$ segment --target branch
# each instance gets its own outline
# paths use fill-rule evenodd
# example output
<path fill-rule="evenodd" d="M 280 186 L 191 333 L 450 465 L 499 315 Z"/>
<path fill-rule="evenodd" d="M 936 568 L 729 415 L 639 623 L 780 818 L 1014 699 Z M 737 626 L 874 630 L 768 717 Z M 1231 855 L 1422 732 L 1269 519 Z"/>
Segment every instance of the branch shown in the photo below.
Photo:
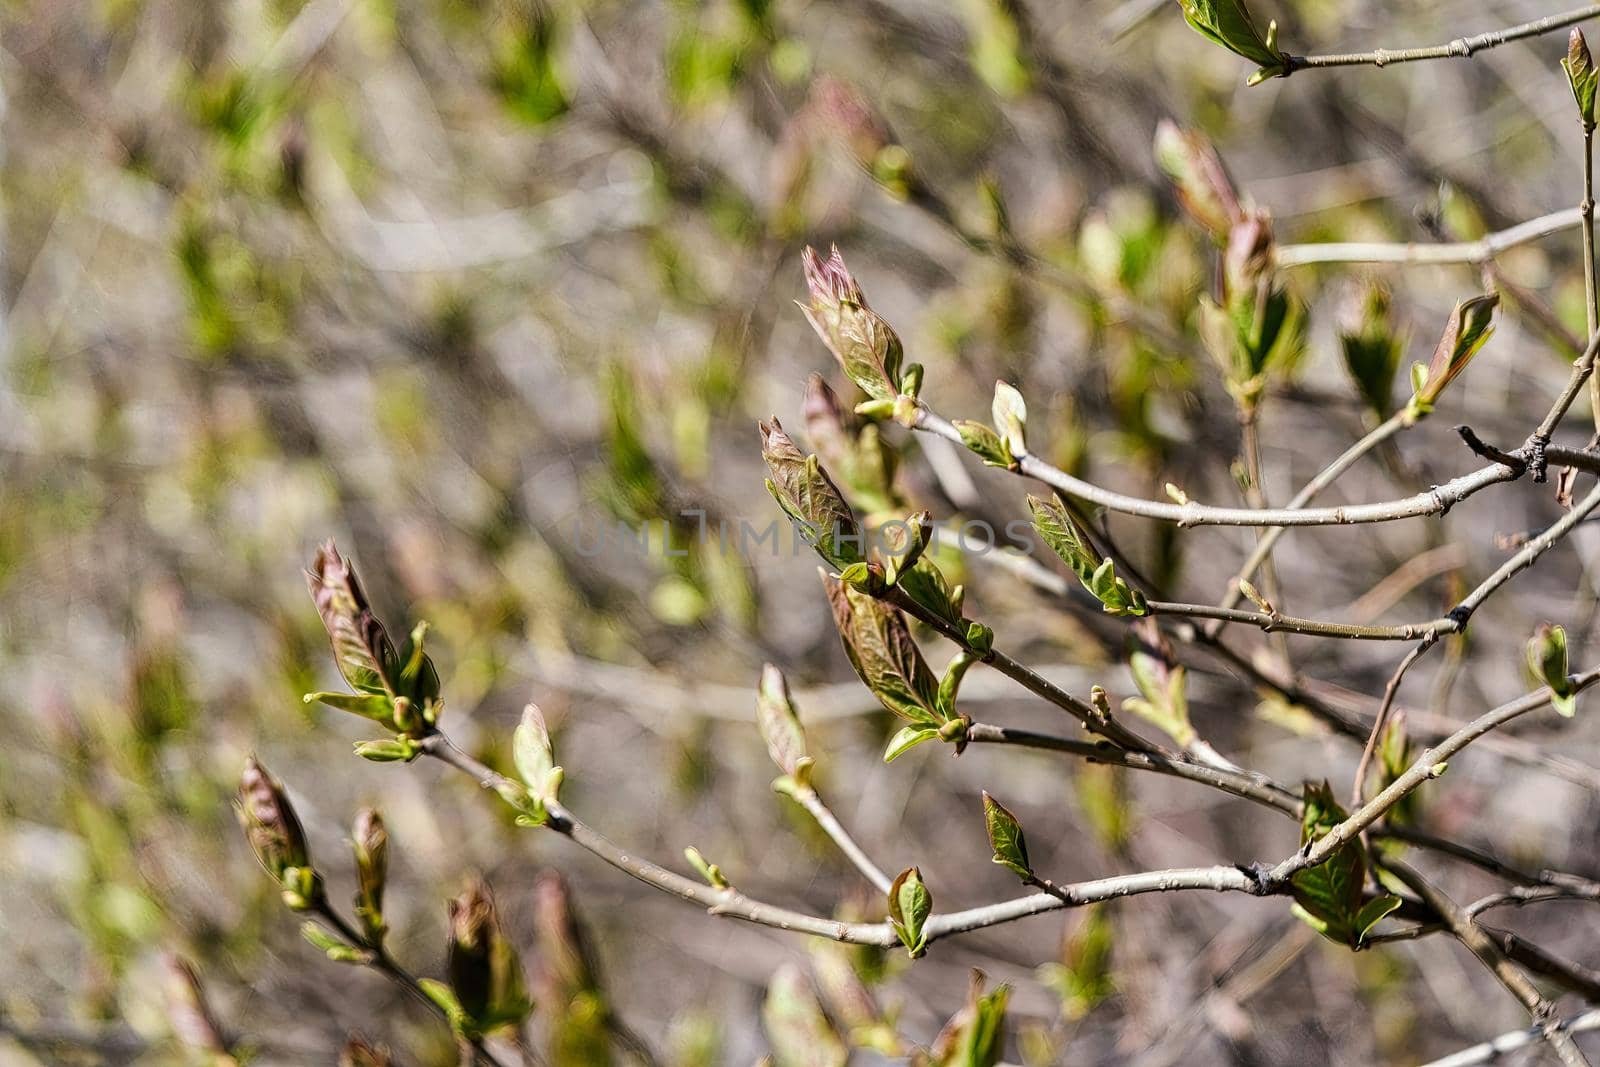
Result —
<path fill-rule="evenodd" d="M 1403 49 L 1378 49 L 1366 52 L 1302 56 L 1289 55 L 1283 73 L 1285 77 L 1298 70 L 1363 65 L 1382 67 L 1394 64 L 1449 58 L 1468 58 L 1476 53 L 1510 42 L 1542 35 L 1600 15 L 1600 4 L 1586 6 L 1507 28 L 1486 32 L 1470 37 L 1460 37 L 1441 45 Z"/>
<path fill-rule="evenodd" d="M 1132 497 L 1083 481 L 1029 454 L 1016 459 L 1016 472 L 1043 483 L 1065 495 L 1081 498 L 1115 512 L 1176 523 L 1180 526 L 1213 525 L 1254 527 L 1267 526 L 1323 526 L 1385 522 L 1443 513 L 1457 503 L 1494 484 L 1516 480 L 1524 473 L 1518 466 L 1495 463 L 1418 494 L 1389 501 L 1332 507 L 1256 509 L 1208 506 L 1192 501 L 1183 504 Z M 966 447 L 954 425 L 920 401 L 914 429 L 940 436 Z M 1600 472 L 1600 456 L 1585 450 L 1549 446 L 1544 452 L 1551 461 L 1591 472 Z M 1507 454 L 1520 462 L 1533 462 L 1526 448 Z M 1591 350 L 1600 345 L 1599 336 L 1591 343 Z"/>
<path fill-rule="evenodd" d="M 1571 208 L 1554 212 L 1487 235 L 1477 241 L 1440 243 L 1328 242 L 1282 245 L 1277 248 L 1275 263 L 1280 268 L 1326 263 L 1460 264 L 1484 264 L 1511 248 L 1580 226 L 1579 209 Z"/>
<path fill-rule="evenodd" d="M 1554 1005 L 1543 997 L 1523 973 L 1515 968 L 1495 941 L 1450 899 L 1415 872 L 1402 864 L 1390 862 L 1384 865 L 1438 913 L 1452 934 L 1479 959 L 1528 1011 L 1535 1025 L 1561 1061 L 1569 1067 L 1586 1067 L 1587 1062 L 1556 1013 Z"/>
<path fill-rule="evenodd" d="M 1528 1029 L 1508 1032 L 1488 1041 L 1459 1051 L 1428 1063 L 1423 1067 L 1475 1067 L 1480 1064 L 1498 1062 L 1510 1053 L 1523 1049 L 1544 1038 L 1544 1030 L 1538 1026 Z M 1569 1034 L 1600 1029 L 1600 1009 L 1592 1009 L 1565 1022 L 1564 1029 Z"/>
<path fill-rule="evenodd" d="M 818 825 L 833 841 L 863 876 L 880 892 L 888 894 L 893 881 L 871 859 L 845 829 L 815 790 L 810 788 L 797 788 L 790 795 L 811 815 Z"/>
<path fill-rule="evenodd" d="M 395 960 L 381 943 L 375 943 L 363 935 L 328 903 L 324 896 L 313 902 L 311 913 L 328 923 L 350 946 L 363 952 L 366 956 L 359 964 L 371 968 L 389 979 L 448 1023 L 450 1019 L 445 1010 L 424 991 L 419 980 Z M 466 1039 L 475 1063 L 489 1067 L 505 1067 L 486 1047 L 481 1038 Z"/>
<path fill-rule="evenodd" d="M 1550 702 L 1549 688 L 1542 688 L 1484 714 L 1423 752 L 1410 767 L 1369 801 L 1313 844 L 1271 870 L 1265 877 L 1270 882 L 1284 881 L 1298 871 L 1316 866 L 1327 860 L 1336 850 L 1374 824 L 1396 804 L 1424 783 L 1442 773 L 1443 763 L 1483 735 L 1530 712 L 1542 709 Z M 1600 680 L 1600 669 L 1592 669 L 1569 679 L 1576 693 Z"/>

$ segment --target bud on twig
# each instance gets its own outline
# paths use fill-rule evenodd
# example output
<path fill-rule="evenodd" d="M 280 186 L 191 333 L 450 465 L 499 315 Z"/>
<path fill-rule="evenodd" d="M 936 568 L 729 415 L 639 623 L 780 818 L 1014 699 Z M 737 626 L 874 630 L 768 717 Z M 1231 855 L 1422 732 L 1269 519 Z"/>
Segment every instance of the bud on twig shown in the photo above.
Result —
<path fill-rule="evenodd" d="M 813 760 L 807 755 L 805 734 L 790 695 L 786 680 L 781 670 L 772 664 L 766 664 L 763 669 L 758 692 L 756 713 L 757 723 L 769 754 L 784 776 L 774 783 L 774 787 L 782 791 L 808 788 Z"/>
<path fill-rule="evenodd" d="M 1568 53 L 1562 64 L 1577 106 L 1580 120 L 1586 132 L 1592 133 L 1596 126 L 1596 96 L 1597 86 L 1600 82 L 1600 71 L 1597 71 L 1582 31 L 1574 26 L 1569 36 Z"/>
<path fill-rule="evenodd" d="M 1537 628 L 1526 649 L 1527 664 L 1535 680 L 1550 688 L 1552 705 L 1563 717 L 1572 717 L 1575 713 L 1576 692 L 1569 677 L 1567 634 L 1561 625 L 1544 624 Z"/>
<path fill-rule="evenodd" d="M 358 883 L 358 890 L 355 900 L 355 912 L 370 943 L 374 945 L 380 943 L 386 930 L 382 909 L 387 870 L 388 835 L 379 811 L 365 807 L 358 814 L 354 825 L 352 843 Z"/>
<path fill-rule="evenodd" d="M 1499 302 L 1498 293 L 1486 293 L 1458 304 L 1426 367 L 1419 363 L 1412 365 L 1413 396 L 1407 408 L 1413 422 L 1430 413 L 1445 388 L 1464 371 L 1471 360 L 1494 332 L 1494 314 Z"/>
<path fill-rule="evenodd" d="M 1276 46 L 1277 24 L 1271 21 L 1264 37 L 1257 28 L 1243 0 L 1178 0 L 1185 19 L 1192 28 L 1215 43 L 1242 57 L 1260 65 L 1246 83 L 1253 86 L 1270 77 L 1287 76 L 1292 70 L 1291 57 Z"/>
<path fill-rule="evenodd" d="M 414 737 L 432 727 L 439 713 L 440 680 L 424 648 L 426 624 L 419 622 L 397 652 L 381 622 L 376 619 L 349 560 L 339 554 L 333 541 L 321 546 L 307 575 L 308 585 L 332 644 L 339 671 L 356 693 L 311 693 L 305 697 L 382 723 L 398 733 Z M 392 752 L 367 758 L 413 758 Z"/>
<path fill-rule="evenodd" d="M 1144 595 L 1115 574 L 1115 562 L 1109 557 L 1100 560 L 1092 551 L 1087 537 L 1063 506 L 1031 496 L 1027 499 L 1034 518 L 1033 526 L 1043 540 L 1072 570 L 1086 589 L 1102 603 L 1104 612 L 1113 615 L 1143 616 L 1148 610 Z"/>
<path fill-rule="evenodd" d="M 771 475 L 766 484 L 769 492 L 799 528 L 802 534 L 828 562 L 841 569 L 862 561 L 862 536 L 852 511 L 816 456 L 802 454 L 774 416 L 769 423 L 758 423 L 762 441 L 762 453 Z"/>
<path fill-rule="evenodd" d="M 296 911 L 313 907 L 322 894 L 320 878 L 312 867 L 303 829 L 280 784 L 252 756 L 246 762 L 236 800 L 236 808 L 241 826 L 259 862 L 281 886 L 285 903 Z"/>
<path fill-rule="evenodd" d="M 392 1067 L 392 1055 L 387 1046 L 373 1046 L 358 1036 L 351 1036 L 341 1053 L 338 1067 Z"/>
<path fill-rule="evenodd" d="M 919 868 L 911 867 L 903 871 L 894 881 L 888 893 L 889 921 L 912 958 L 918 958 L 925 953 L 927 940 L 924 924 L 932 909 L 932 896 L 922 879 Z"/>
<path fill-rule="evenodd" d="M 564 779 L 564 770 L 554 762 L 553 747 L 543 713 L 536 704 L 528 703 L 513 737 L 513 757 L 516 768 L 528 789 L 526 797 L 506 797 L 508 801 L 523 808 L 524 812 L 518 821 L 529 820 L 534 824 L 542 824 L 547 817 L 546 805 L 557 800 L 560 787 Z"/>
<path fill-rule="evenodd" d="M 447 960 L 449 988 L 456 1010 L 452 1017 L 459 1031 L 473 1038 L 504 1026 L 520 1023 L 533 1008 L 525 990 L 522 968 L 515 948 L 503 934 L 489 887 L 480 879 L 474 879 L 460 895 L 449 902 L 450 938 Z"/>
<path fill-rule="evenodd" d="M 825 261 L 809 246 L 803 253 L 804 270 L 811 302 L 801 307 L 819 337 L 833 353 L 848 377 L 874 400 L 891 404 L 902 391 L 901 375 L 902 345 L 895 331 L 867 305 L 862 290 L 848 270 L 837 248 L 833 248 Z"/>
<path fill-rule="evenodd" d="M 1162 120 L 1158 125 L 1155 138 L 1155 154 L 1158 165 L 1172 183 L 1182 208 L 1220 245 L 1226 243 L 1234 228 L 1245 216 L 1233 184 L 1209 139 L 1198 131 L 1181 128 L 1169 120 Z"/>
<path fill-rule="evenodd" d="M 1025 837 L 1019 822 L 1013 814 L 986 791 L 982 795 L 984 808 L 986 829 L 993 853 L 992 862 L 1007 867 L 1025 881 L 1032 880 L 1033 874 L 1029 861 Z"/>

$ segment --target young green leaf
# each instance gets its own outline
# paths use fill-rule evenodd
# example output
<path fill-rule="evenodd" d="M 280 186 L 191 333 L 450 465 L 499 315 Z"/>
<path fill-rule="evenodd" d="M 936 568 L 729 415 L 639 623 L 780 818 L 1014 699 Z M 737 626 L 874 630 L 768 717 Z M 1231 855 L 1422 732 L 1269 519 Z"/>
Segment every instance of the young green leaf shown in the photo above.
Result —
<path fill-rule="evenodd" d="M 965 446 L 983 460 L 986 465 L 1008 469 L 1015 468 L 1016 462 L 1001 436 L 990 426 L 972 420 L 956 420 L 954 424 Z"/>
<path fill-rule="evenodd" d="M 1114 933 L 1107 905 L 1094 905 L 1083 910 L 1083 917 L 1075 927 L 1064 931 L 1059 961 L 1045 964 L 1038 969 L 1039 980 L 1054 991 L 1061 1000 L 1063 1016 L 1070 1021 L 1078 1020 L 1117 991 L 1110 964 L 1114 941 Z"/>
<path fill-rule="evenodd" d="M 1498 293 L 1486 293 L 1461 302 L 1456 306 L 1427 366 L 1422 368 L 1415 364 L 1412 373 L 1414 393 L 1407 410 L 1414 421 L 1430 413 L 1445 388 L 1464 371 L 1473 357 L 1485 344 L 1494 331 L 1494 314 L 1499 302 Z"/>
<path fill-rule="evenodd" d="M 1561 62 L 1577 106 L 1580 120 L 1586 131 L 1592 132 L 1596 125 L 1596 92 L 1600 79 L 1600 71 L 1597 71 L 1582 31 L 1575 27 L 1570 32 L 1567 56 Z"/>
<path fill-rule="evenodd" d="M 1030 496 L 1028 502 L 1034 518 L 1033 524 L 1042 539 L 1073 571 L 1083 585 L 1101 602 L 1106 614 L 1143 616 L 1148 611 L 1143 594 L 1115 574 L 1114 563 L 1110 558 L 1100 559 L 1091 551 L 1087 537 L 1062 505 Z"/>
<path fill-rule="evenodd" d="M 355 912 L 369 942 L 376 944 L 381 942 L 386 931 L 386 925 L 383 915 L 383 896 L 386 883 L 388 836 L 379 811 L 365 807 L 358 814 L 353 828 L 352 845 L 356 867 L 358 889 L 355 900 Z"/>
<path fill-rule="evenodd" d="M 1359 298 L 1349 301 L 1341 321 L 1339 337 L 1344 364 L 1367 408 L 1379 419 L 1389 414 L 1394 383 L 1403 353 L 1403 342 L 1393 325 L 1389 290 L 1380 284 L 1369 283 L 1360 292 Z"/>
<path fill-rule="evenodd" d="M 762 453 L 771 474 L 766 486 L 772 495 L 822 557 L 835 567 L 842 568 L 861 561 L 861 533 L 852 511 L 816 456 L 802 454 L 774 416 L 769 423 L 758 423 L 762 444 Z"/>
<path fill-rule="evenodd" d="M 1013 814 L 986 791 L 982 793 L 986 828 L 993 853 L 992 862 L 1007 867 L 1025 881 L 1032 879 L 1025 838 L 1019 822 Z"/>
<path fill-rule="evenodd" d="M 1130 697 L 1123 702 L 1123 710 L 1139 716 L 1163 731 L 1181 748 L 1186 748 L 1196 740 L 1196 733 L 1190 722 L 1186 694 L 1186 669 L 1176 662 L 1172 649 L 1154 620 L 1147 618 L 1139 621 L 1130 630 L 1129 668 L 1141 697 Z"/>
<path fill-rule="evenodd" d="M 938 684 L 915 643 L 901 611 L 854 587 L 824 575 L 825 590 L 847 655 L 863 683 L 893 713 L 917 725 L 937 728 L 945 719 L 938 708 Z"/>
<path fill-rule="evenodd" d="M 817 334 L 833 353 L 848 377 L 874 400 L 892 402 L 900 392 L 902 349 L 901 342 L 892 328 L 867 305 L 861 289 L 847 268 L 837 248 L 833 248 L 825 261 L 809 246 L 803 253 L 803 265 L 811 302 L 801 308 Z"/>
<path fill-rule="evenodd" d="M 1366 857 L 1360 838 L 1342 844 L 1324 863 L 1297 872 L 1290 878 L 1295 914 L 1329 939 L 1353 948 L 1359 947 L 1373 925 L 1400 903 L 1397 898 L 1385 895 L 1365 903 Z M 1305 789 L 1301 838 L 1303 847 L 1319 840 L 1348 816 L 1334 798 L 1331 788 L 1325 782 L 1319 785 L 1308 783 Z"/>
<path fill-rule="evenodd" d="M 1575 713 L 1575 690 L 1568 676 L 1569 669 L 1567 634 L 1561 625 L 1544 624 L 1538 627 L 1526 647 L 1526 659 L 1530 671 L 1537 682 L 1548 687 L 1551 692 L 1551 703 L 1558 713 L 1565 717 L 1572 717 Z"/>
<path fill-rule="evenodd" d="M 1265 37 L 1261 34 L 1243 0 L 1178 0 L 1185 19 L 1192 28 L 1213 42 L 1259 65 L 1247 82 L 1252 86 L 1269 77 L 1288 75 L 1291 69 L 1291 57 L 1276 47 L 1276 22 L 1270 22 Z"/>
<path fill-rule="evenodd" d="M 888 893 L 888 912 L 891 925 L 913 959 L 921 957 L 926 952 L 926 934 L 924 924 L 932 909 L 932 896 L 916 866 L 904 870 L 893 882 Z"/>
<path fill-rule="evenodd" d="M 895 733 L 886 746 L 883 756 L 884 763 L 890 763 L 913 748 L 925 742 L 939 738 L 939 728 L 923 725 L 909 725 L 902 728 Z"/>

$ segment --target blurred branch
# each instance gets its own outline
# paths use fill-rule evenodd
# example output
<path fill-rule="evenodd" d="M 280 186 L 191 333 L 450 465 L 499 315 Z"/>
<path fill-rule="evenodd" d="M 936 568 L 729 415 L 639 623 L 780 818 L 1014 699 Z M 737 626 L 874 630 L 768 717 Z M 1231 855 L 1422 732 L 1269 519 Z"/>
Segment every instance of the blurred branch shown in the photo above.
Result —
<path fill-rule="evenodd" d="M 1578 227 L 1582 222 L 1579 208 L 1567 208 L 1490 234 L 1476 241 L 1432 244 L 1371 242 L 1287 244 L 1278 247 L 1275 259 L 1276 265 L 1282 268 L 1328 263 L 1460 264 L 1480 264 L 1488 262 L 1511 248 Z"/>
<path fill-rule="evenodd" d="M 1480 1064 L 1497 1062 L 1509 1055 L 1544 1039 L 1545 1029 L 1537 1026 L 1528 1029 L 1508 1032 L 1490 1040 L 1429 1062 L 1423 1067 L 1475 1067 Z M 1587 1032 L 1600 1028 L 1600 1009 L 1592 1009 L 1564 1022 L 1564 1029 L 1569 1034 Z"/>

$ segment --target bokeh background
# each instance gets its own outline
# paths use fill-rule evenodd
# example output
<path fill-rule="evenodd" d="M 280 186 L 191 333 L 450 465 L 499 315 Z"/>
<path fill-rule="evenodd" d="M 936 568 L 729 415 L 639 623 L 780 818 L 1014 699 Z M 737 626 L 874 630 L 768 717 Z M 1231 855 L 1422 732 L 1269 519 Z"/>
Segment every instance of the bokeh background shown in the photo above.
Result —
<path fill-rule="evenodd" d="M 336 681 L 301 571 L 327 536 L 353 555 L 390 629 L 427 618 L 457 741 L 499 762 L 522 704 L 537 699 L 555 727 L 569 805 L 614 839 L 673 866 L 692 843 L 751 893 L 816 912 L 876 909 L 869 890 L 794 805 L 776 795 L 751 710 L 763 661 L 788 671 L 834 808 L 886 868 L 920 864 L 943 908 L 1012 895 L 1015 879 L 988 861 L 978 791 L 994 789 L 1026 824 L 1037 867 L 1060 881 L 1158 866 L 1280 858 L 1295 827 L 1200 790 L 1009 750 L 878 758 L 895 724 L 849 673 L 810 558 L 696 543 L 689 512 L 762 526 L 779 515 L 763 488 L 755 419 L 775 414 L 798 429 L 806 375 L 840 377 L 799 313 L 801 247 L 834 243 L 927 374 L 924 396 L 946 416 L 983 417 L 997 376 L 1028 396 L 1031 440 L 1056 463 L 1133 493 L 1236 501 L 1237 420 L 1194 326 L 1212 255 L 1156 170 L 1151 136 L 1164 116 L 1205 130 L 1283 241 L 1463 239 L 1577 203 L 1581 148 L 1555 35 L 1452 63 L 1308 73 L 1246 90 L 1247 66 L 1189 31 L 1175 4 L 1143 0 L 733 0 L 530 4 L 515 0 L 14 0 L 0 8 L 4 321 L 0 433 L 0 1063 L 186 1063 L 161 980 L 163 951 L 191 959 L 222 1026 L 262 1063 L 332 1063 L 352 1030 L 390 1044 L 400 1064 L 454 1062 L 439 1023 L 375 975 L 328 962 L 306 943 L 238 833 L 229 800 L 252 751 L 288 785 L 337 902 L 353 890 L 345 837 L 360 805 L 381 805 L 393 835 L 392 947 L 419 974 L 441 973 L 447 896 L 482 871 L 533 973 L 544 967 L 534 879 L 560 870 L 591 935 L 609 1005 L 670 1064 L 750 1063 L 769 1051 L 760 1011 L 770 977 L 789 964 L 814 981 L 833 957 L 798 938 L 712 918 L 628 880 L 558 837 L 514 828 L 499 805 L 441 767 L 372 765 L 350 755 L 362 724 L 299 699 Z M 907 1042 L 927 1042 L 961 1002 L 972 966 L 1013 985 L 1011 1063 L 1407 1063 L 1522 1025 L 1521 1010 L 1455 945 L 1431 938 L 1354 955 L 1319 940 L 1278 904 L 1197 893 L 1030 921 L 939 944 L 924 961 L 864 960 Z M 1475 466 L 1450 426 L 1516 444 L 1560 388 L 1583 317 L 1577 238 L 1569 231 L 1502 257 L 1500 282 L 1517 286 L 1495 338 L 1437 415 L 1340 481 L 1330 501 L 1401 496 Z M 1290 533 L 1276 556 L 1295 613 L 1394 621 L 1431 616 L 1505 557 L 1507 540 L 1560 514 L 1547 486 L 1485 492 L 1443 520 Z M 1521 860 L 1595 875 L 1600 734 L 1581 717 L 1532 716 L 1500 747 L 1474 749 L 1426 792 L 1428 823 Z M 1294 270 L 1312 325 L 1300 374 L 1275 384 L 1262 415 L 1267 496 L 1281 502 L 1371 423 L 1337 356 L 1339 310 L 1373 277 L 1392 287 L 1412 358 L 1425 360 L 1452 304 L 1485 286 L 1475 266 Z M 1565 623 L 1577 666 L 1592 664 L 1595 539 L 1582 530 L 1486 609 L 1468 638 L 1409 679 L 1401 701 L 1424 726 L 1465 718 L 1524 691 L 1519 647 L 1537 621 Z M 943 558 L 1002 645 L 1070 685 L 1129 695 L 1121 625 L 976 556 Z M 1219 749 L 1282 780 L 1330 776 L 1343 792 L 1357 749 L 1216 661 L 1191 676 L 1194 722 Z M 1301 1 L 1260 5 L 1295 52 L 1432 42 L 1545 14 L 1541 3 Z M 1023 515 L 1021 482 L 889 427 L 903 499 L 1000 524 Z M 1187 599 L 1214 600 L 1250 545 L 1249 534 L 1112 522 L 1140 566 Z M 1295 663 L 1329 699 L 1370 715 L 1399 647 L 1292 640 Z M 1507 914 L 1505 925 L 1600 966 L 1591 903 L 1553 903 Z M 1064 729 L 1058 713 L 978 669 L 963 704 L 987 721 Z M 567 1020 L 559 994 L 540 1004 L 528 1040 L 549 1063 L 627 1063 L 621 1048 L 552 1049 Z M 594 531 L 617 522 L 672 530 L 685 555 L 591 546 Z M 1483 875 L 1419 858 L 1461 897 L 1492 887 Z M 1025 257 L 996 240 L 999 206 Z M 1267 646 L 1255 632 L 1230 635 L 1246 656 Z"/>

